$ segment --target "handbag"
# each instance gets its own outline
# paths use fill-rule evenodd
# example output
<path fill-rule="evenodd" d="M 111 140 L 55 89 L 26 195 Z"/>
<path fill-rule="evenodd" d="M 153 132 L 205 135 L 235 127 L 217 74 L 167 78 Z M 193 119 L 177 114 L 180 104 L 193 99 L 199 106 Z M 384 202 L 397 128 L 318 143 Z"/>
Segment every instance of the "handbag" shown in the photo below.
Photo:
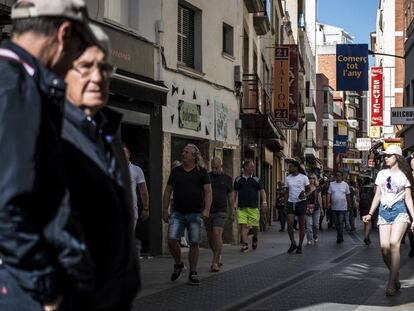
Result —
<path fill-rule="evenodd" d="M 315 205 L 313 204 L 307 204 L 306 207 L 306 212 L 305 210 L 306 215 L 312 215 L 314 213 Z"/>

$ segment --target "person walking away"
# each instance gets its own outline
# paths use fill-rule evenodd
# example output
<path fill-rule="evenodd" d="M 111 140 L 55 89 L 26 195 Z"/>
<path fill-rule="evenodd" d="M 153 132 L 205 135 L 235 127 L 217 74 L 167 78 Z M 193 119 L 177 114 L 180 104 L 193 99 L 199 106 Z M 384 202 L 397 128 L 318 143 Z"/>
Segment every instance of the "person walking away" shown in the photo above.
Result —
<path fill-rule="evenodd" d="M 286 216 L 285 197 L 285 193 L 286 189 L 284 184 L 282 183 L 284 182 L 279 181 L 277 185 L 278 185 L 276 191 L 276 206 L 278 213 L 278 217 L 280 224 L 281 228 L 280 228 L 279 232 L 283 232 L 285 231 L 286 221 Z"/>
<path fill-rule="evenodd" d="M 132 302 L 139 288 L 138 260 L 133 232 L 133 216 L 131 182 L 128 166 L 119 133 L 122 115 L 107 107 L 109 93 L 109 82 L 113 67 L 109 63 L 109 38 L 99 27 L 93 26 L 94 31 L 99 40 L 99 44 L 88 47 L 82 55 L 74 61 L 72 69 L 68 71 L 65 80 L 67 84 L 67 101 L 65 105 L 65 117 L 63 129 L 64 164 L 67 170 L 72 205 L 78 216 L 84 232 L 86 243 L 96 267 L 94 278 L 94 289 L 86 295 L 81 295 L 75 292 L 63 302 L 64 310 L 114 310 L 125 311 L 130 310 Z"/>
<path fill-rule="evenodd" d="M 237 221 L 241 228 L 241 236 L 242 246 L 240 250 L 242 252 L 247 252 L 249 248 L 248 243 L 248 237 L 249 227 L 251 227 L 253 232 L 252 243 L 252 249 L 256 250 L 258 243 L 258 236 L 260 217 L 260 208 L 264 210 L 267 206 L 266 194 L 259 177 L 254 176 L 255 164 L 252 160 L 247 160 L 243 162 L 243 174 L 235 179 L 234 184 L 234 202 L 237 202 Z"/>
<path fill-rule="evenodd" d="M 206 231 L 210 247 L 213 251 L 213 255 L 211 267 L 211 272 L 219 272 L 221 263 L 220 260 L 222 250 L 223 240 L 222 238 L 224 226 L 228 218 L 230 208 L 230 218 L 233 223 L 235 216 L 235 214 L 232 179 L 231 177 L 223 173 L 222 162 L 220 158 L 216 157 L 211 160 L 211 171 L 209 174 L 212 190 L 212 203 L 210 211 L 210 215 L 206 223 Z"/>
<path fill-rule="evenodd" d="M 388 296 L 394 296 L 401 286 L 399 279 L 400 259 L 400 246 L 401 240 L 407 227 L 410 222 L 410 216 L 414 217 L 414 209 L 411 188 L 414 184 L 414 180 L 410 168 L 402 155 L 402 151 L 400 147 L 395 145 L 390 145 L 383 153 L 385 163 L 388 168 L 383 169 L 378 173 L 375 183 L 377 186 L 374 198 L 368 214 L 363 217 L 363 221 L 368 223 L 379 204 L 378 224 L 380 235 L 380 243 L 383 260 L 389 271 L 389 275 L 385 294 Z M 414 224 L 411 222 L 411 230 L 414 231 Z"/>
<path fill-rule="evenodd" d="M 348 214 L 349 227 L 349 231 L 355 231 L 355 219 L 356 217 L 359 204 L 359 192 L 356 183 L 352 179 L 349 183 L 350 193 L 350 203 L 348 207 L 348 211 L 349 215 Z"/>
<path fill-rule="evenodd" d="M 326 216 L 327 221 L 328 220 L 327 209 L 327 203 L 328 187 L 327 183 L 324 178 L 321 178 L 319 181 L 319 185 L 321 192 L 322 205 L 320 208 L 319 228 L 319 230 L 323 230 L 323 225 L 322 227 L 324 217 Z"/>
<path fill-rule="evenodd" d="M 328 191 L 328 206 L 331 210 L 337 233 L 337 238 L 336 243 L 342 243 L 344 240 L 343 235 L 346 212 L 350 203 L 350 191 L 349 187 L 347 183 L 343 181 L 343 173 L 340 171 L 336 171 L 336 180 L 331 182 Z"/>
<path fill-rule="evenodd" d="M 371 179 L 368 177 L 364 177 L 363 181 L 363 185 L 360 188 L 359 194 L 360 196 L 359 208 L 360 216 L 361 220 L 363 220 L 363 217 L 367 215 L 369 212 L 373 198 L 374 198 L 375 192 L 374 186 L 371 182 Z M 364 222 L 364 242 L 367 246 L 371 243 L 370 236 L 371 227 L 371 223 L 372 219 L 368 222 Z"/>
<path fill-rule="evenodd" d="M 62 145 L 60 136 L 63 117 L 62 113 L 65 96 L 65 86 L 63 78 L 75 59 L 82 53 L 86 46 L 96 41 L 90 28 L 86 5 L 82 0 L 28 0 L 14 2 L 11 11 L 12 28 L 10 41 L 5 39 L 0 48 L 0 190 L 0 283 L 3 287 L 0 302 L 0 310 L 35 311 L 56 308 L 69 291 L 88 292 L 93 286 L 93 268 L 78 221 L 71 209 L 66 181 L 66 173 L 62 163 Z"/>
<path fill-rule="evenodd" d="M 199 244 L 201 241 L 201 228 L 203 220 L 208 220 L 212 199 L 212 193 L 210 179 L 207 171 L 203 166 L 203 161 L 199 149 L 193 144 L 187 144 L 184 148 L 182 154 L 182 165 L 178 166 L 171 171 L 163 197 L 163 218 L 164 222 L 168 223 L 168 244 L 170 252 L 175 262 L 174 266 L 174 270 L 171 276 L 171 281 L 175 281 L 181 277 L 185 267 L 181 259 L 181 251 L 179 243 L 186 227 L 190 245 L 189 255 L 190 271 L 187 284 L 192 285 L 200 285 L 197 272 L 197 267 L 199 255 Z M 168 208 L 170 204 L 171 193 L 173 194 L 174 209 L 170 215 Z"/>
<path fill-rule="evenodd" d="M 297 255 L 302 253 L 302 246 L 305 234 L 305 216 L 307 201 L 306 196 L 310 189 L 310 181 L 301 167 L 299 162 L 293 161 L 289 166 L 289 174 L 286 178 L 286 184 L 287 188 L 285 194 L 285 200 L 287 208 L 288 233 L 291 243 L 287 253 L 291 253 L 296 250 Z M 294 236 L 294 227 L 293 229 L 295 215 L 298 217 L 299 229 L 299 243 L 297 246 Z"/>
<path fill-rule="evenodd" d="M 310 191 L 307 195 L 307 205 L 305 219 L 306 219 L 307 237 L 307 244 L 310 245 L 318 243 L 319 221 L 320 216 L 322 203 L 321 190 L 317 180 L 316 175 L 312 174 L 309 177 L 310 186 L 309 184 Z"/>

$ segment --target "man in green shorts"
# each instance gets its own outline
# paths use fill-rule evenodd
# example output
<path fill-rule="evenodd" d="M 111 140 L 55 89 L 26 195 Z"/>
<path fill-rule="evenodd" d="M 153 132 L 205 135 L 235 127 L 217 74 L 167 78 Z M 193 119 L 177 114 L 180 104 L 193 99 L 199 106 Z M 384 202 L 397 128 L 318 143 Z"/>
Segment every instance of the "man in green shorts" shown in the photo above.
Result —
<path fill-rule="evenodd" d="M 253 175 L 255 168 L 254 162 L 250 160 L 246 160 L 243 164 L 243 174 L 235 179 L 234 185 L 235 197 L 235 202 L 237 202 L 237 223 L 241 226 L 242 246 L 240 251 L 244 252 L 248 251 L 248 236 L 249 226 L 253 229 L 252 248 L 254 251 L 257 247 L 258 241 L 258 230 L 260 218 L 259 201 L 259 197 L 260 195 L 261 206 L 263 209 L 267 208 L 266 194 L 262 184 L 261 183 L 259 178 Z"/>

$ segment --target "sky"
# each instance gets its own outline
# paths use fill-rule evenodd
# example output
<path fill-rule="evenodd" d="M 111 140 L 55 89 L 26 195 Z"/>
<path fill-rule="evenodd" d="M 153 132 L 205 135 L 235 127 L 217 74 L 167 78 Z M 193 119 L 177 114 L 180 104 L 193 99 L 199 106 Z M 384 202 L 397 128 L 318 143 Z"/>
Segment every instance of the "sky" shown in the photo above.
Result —
<path fill-rule="evenodd" d="M 370 33 L 375 31 L 376 12 L 378 4 L 378 0 L 317 0 L 317 18 L 318 22 L 342 28 L 352 36 L 354 37 L 354 43 L 365 43 L 370 44 Z"/>

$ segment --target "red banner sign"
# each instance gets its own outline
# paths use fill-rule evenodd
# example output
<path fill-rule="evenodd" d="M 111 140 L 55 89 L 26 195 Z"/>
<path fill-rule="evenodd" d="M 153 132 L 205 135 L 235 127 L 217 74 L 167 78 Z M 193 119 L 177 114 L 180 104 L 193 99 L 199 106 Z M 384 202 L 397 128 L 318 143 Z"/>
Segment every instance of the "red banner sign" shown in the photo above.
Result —
<path fill-rule="evenodd" d="M 371 70 L 371 126 L 383 126 L 383 67 L 372 67 Z"/>

